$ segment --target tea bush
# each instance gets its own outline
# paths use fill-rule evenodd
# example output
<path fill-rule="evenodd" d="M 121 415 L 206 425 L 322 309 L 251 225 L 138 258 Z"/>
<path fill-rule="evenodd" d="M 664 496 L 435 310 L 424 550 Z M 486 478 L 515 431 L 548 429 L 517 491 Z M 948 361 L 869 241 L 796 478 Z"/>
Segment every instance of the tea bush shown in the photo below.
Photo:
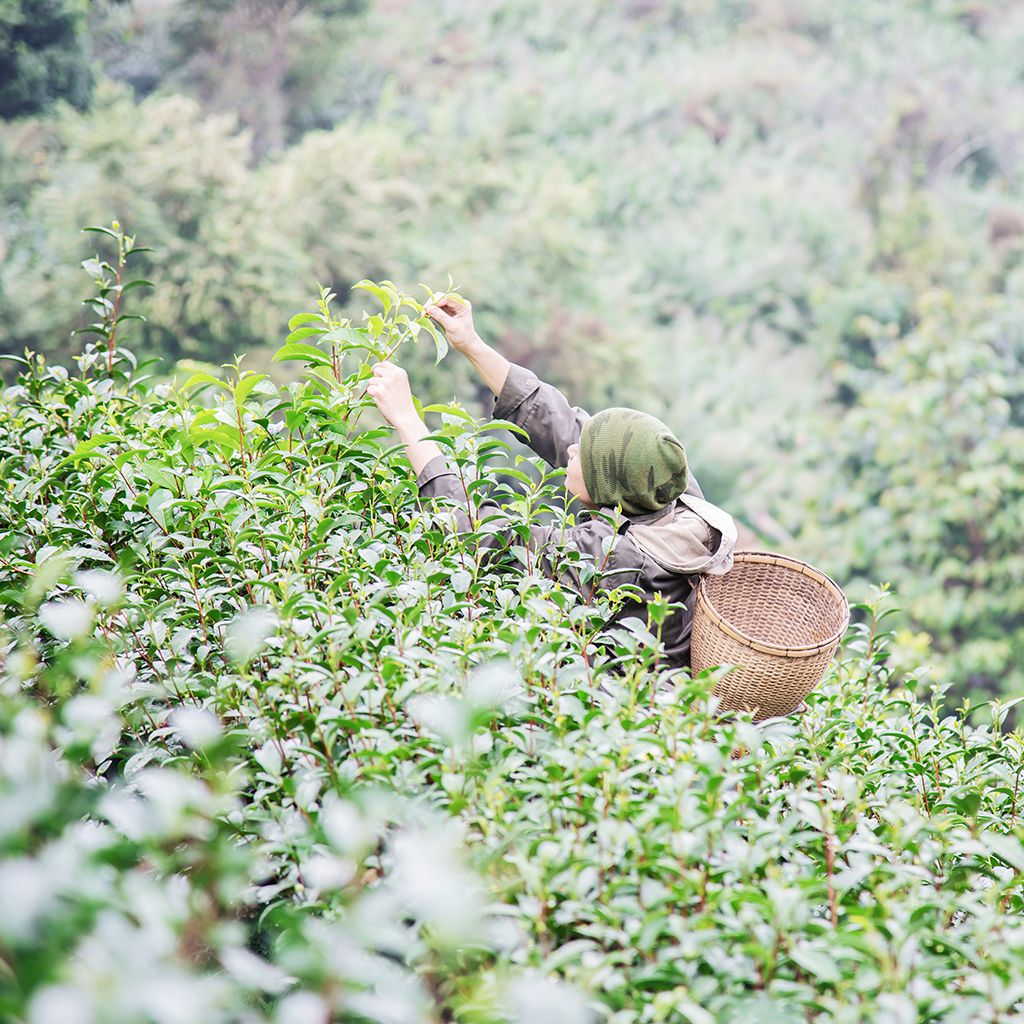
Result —
<path fill-rule="evenodd" d="M 441 359 L 446 348 L 417 301 L 386 282 L 358 286 L 380 310 L 355 321 L 337 315 L 325 290 L 313 311 L 295 316 L 278 359 L 302 364 L 303 378 L 281 388 L 236 360 L 224 373 L 161 381 L 121 343 L 134 243 L 114 226 L 120 260 L 93 263 L 97 337 L 69 369 L 28 354 L 0 402 L 0 655 L 0 1016 L 17 1021 L 534 1022 L 1007 1022 L 1024 1019 L 1024 831 L 1019 820 L 1024 737 L 1003 727 L 1010 703 L 991 702 L 989 725 L 944 707 L 945 685 L 891 674 L 886 642 L 887 594 L 860 608 L 840 657 L 802 715 L 760 726 L 716 715 L 712 672 L 695 679 L 658 666 L 657 618 L 604 627 L 622 592 L 585 601 L 536 573 L 518 537 L 532 518 L 559 516 L 558 477 L 510 458 L 497 424 L 480 424 L 456 405 L 426 407 L 478 514 L 476 533 L 453 534 L 444 507 L 425 508 L 391 433 L 364 420 L 369 366 L 429 334 Z M 511 532 L 507 563 L 484 562 L 476 541 L 491 528 Z M 485 495 L 508 505 L 508 519 L 480 514 Z"/>
<path fill-rule="evenodd" d="M 669 421 L 703 470 L 702 483 L 774 548 L 830 564 L 860 601 L 878 579 L 896 587 L 904 619 L 894 649 L 908 665 L 929 661 L 965 695 L 1019 694 L 1024 683 L 1024 591 L 1017 539 L 1024 514 L 1020 364 L 1024 358 L 1024 78 L 1024 4 L 956 0 L 774 0 L 770 2 L 445 0 L 430 4 L 259 0 L 8 0 L 0 12 L 0 351 L 33 350 L 69 364 L 76 263 L 88 254 L 76 228 L 116 209 L 157 248 L 146 271 L 166 285 L 144 299 L 146 354 L 222 362 L 245 350 L 248 367 L 265 369 L 288 309 L 300 307 L 313 280 L 332 281 L 342 300 L 364 275 L 416 282 L 454 272 L 475 301 L 482 335 L 587 406 L 637 405 Z M 434 394 L 483 398 L 461 360 L 415 369 Z"/>

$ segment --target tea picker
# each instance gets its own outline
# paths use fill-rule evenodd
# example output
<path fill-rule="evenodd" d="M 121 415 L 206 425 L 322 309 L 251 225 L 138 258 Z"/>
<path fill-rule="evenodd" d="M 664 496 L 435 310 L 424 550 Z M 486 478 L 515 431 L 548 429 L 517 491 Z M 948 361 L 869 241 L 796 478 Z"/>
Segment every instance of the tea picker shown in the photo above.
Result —
<path fill-rule="evenodd" d="M 528 548 L 536 554 L 536 568 L 586 597 L 598 590 L 632 584 L 640 593 L 624 602 L 609 624 L 631 616 L 648 622 L 648 605 L 657 598 L 676 606 L 664 620 L 661 633 L 667 667 L 700 669 L 721 663 L 738 666 L 715 685 L 724 709 L 749 708 L 758 719 L 794 711 L 823 673 L 849 620 L 845 600 L 832 582 L 801 562 L 762 553 L 734 553 L 738 531 L 730 514 L 706 500 L 688 465 L 684 447 L 661 420 L 635 409 L 610 408 L 591 416 L 525 367 L 513 364 L 481 339 L 474 328 L 471 303 L 447 297 L 425 310 L 444 329 L 449 344 L 469 360 L 494 396 L 493 417 L 520 426 L 531 449 L 554 468 L 566 468 L 566 489 L 590 512 L 572 527 L 529 524 Z M 453 509 L 456 530 L 467 532 L 477 529 L 464 486 L 415 408 L 406 371 L 388 361 L 376 364 L 367 391 L 404 444 L 422 497 L 444 501 Z M 600 570 L 596 582 L 584 582 L 576 569 L 564 569 L 557 554 L 563 545 L 576 550 Z M 519 539 L 515 531 L 486 532 L 480 542 L 488 558 Z M 481 519 L 499 510 L 490 499 L 475 514 Z"/>

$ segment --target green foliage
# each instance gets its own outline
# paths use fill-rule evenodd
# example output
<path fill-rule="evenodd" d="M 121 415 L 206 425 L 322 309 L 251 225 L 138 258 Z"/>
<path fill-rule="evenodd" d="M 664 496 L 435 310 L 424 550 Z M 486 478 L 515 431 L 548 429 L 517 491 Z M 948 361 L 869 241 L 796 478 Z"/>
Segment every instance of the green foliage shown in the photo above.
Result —
<path fill-rule="evenodd" d="M 60 98 L 82 109 L 88 104 L 93 83 L 88 51 L 82 32 L 82 25 L 87 6 L 86 0 L 5 0 L 0 6 L 0 119 L 16 118 L 44 111 Z"/>
<path fill-rule="evenodd" d="M 96 319 L 75 333 L 99 335 L 106 349 L 108 373 L 112 371 L 119 331 L 126 321 L 145 321 L 145 317 L 123 311 L 122 306 L 125 296 L 134 289 L 140 287 L 153 287 L 152 282 L 141 278 L 125 280 L 127 263 L 131 257 L 151 250 L 145 247 L 136 247 L 132 237 L 125 234 L 116 220 L 110 228 L 93 226 L 83 230 L 89 233 L 104 235 L 114 240 L 117 247 L 116 263 L 112 264 L 95 258 L 83 261 L 82 267 L 92 278 L 98 294 L 82 303 L 90 308 Z"/>
<path fill-rule="evenodd" d="M 835 570 L 845 579 L 868 578 L 875 572 L 900 583 L 900 594 L 912 622 L 931 636 L 935 660 L 946 676 L 984 691 L 1018 695 L 1024 688 L 1024 596 L 1018 583 L 1024 576 L 1020 539 L 1024 508 L 1024 318 L 1021 314 L 1024 277 L 1019 269 L 1007 280 L 1004 293 L 972 301 L 939 289 L 923 294 L 912 310 L 910 328 L 862 315 L 857 326 L 872 363 L 867 370 L 849 369 L 848 379 L 857 399 L 807 462 L 826 473 L 829 461 L 841 460 L 849 484 L 840 495 L 821 491 L 820 479 L 801 481 L 809 500 L 809 515 L 802 533 L 808 546 L 829 553 Z M 829 538 L 844 538 L 838 551 Z"/>
<path fill-rule="evenodd" d="M 801 717 L 761 725 L 715 714 L 713 677 L 657 672 L 651 624 L 631 619 L 607 631 L 610 605 L 582 601 L 520 562 L 499 568 L 482 561 L 476 541 L 487 528 L 521 529 L 525 517 L 556 514 L 552 479 L 504 495 L 512 516 L 455 536 L 443 508 L 423 508 L 391 433 L 362 424 L 368 363 L 412 341 L 419 305 L 387 283 L 362 282 L 382 308 L 357 321 L 336 314 L 325 291 L 313 312 L 296 315 L 281 358 L 304 362 L 308 379 L 282 387 L 235 364 L 227 378 L 199 373 L 179 387 L 158 381 L 123 348 L 89 344 L 72 371 L 31 356 L 0 398 L 0 614 L 0 900 L 0 1007 L 6 1020 L 46 1021 L 71 1012 L 97 1022 L 194 1020 L 531 1022 L 1012 1021 L 1024 1012 L 1024 829 L 1020 821 L 1024 736 L 1002 728 L 1009 706 L 992 703 L 989 725 L 946 713 L 943 684 L 921 702 L 918 679 L 892 676 L 882 595 L 859 611 L 840 659 Z M 436 429 L 478 507 L 504 444 L 460 409 L 440 407 Z"/>
<path fill-rule="evenodd" d="M 247 351 L 247 366 L 284 383 L 271 348 L 289 333 L 281 312 L 304 303 L 309 281 L 325 281 L 343 300 L 339 315 L 357 322 L 368 297 L 351 286 L 364 277 L 394 279 L 403 290 L 451 271 L 474 303 L 479 331 L 505 354 L 558 384 L 583 406 L 637 405 L 663 417 L 684 440 L 707 494 L 754 528 L 757 544 L 818 561 L 863 600 L 876 579 L 892 583 L 905 610 L 896 653 L 912 670 L 926 660 L 963 692 L 1019 693 L 1023 642 L 1016 527 L 1022 516 L 1019 480 L 1021 255 L 1024 250 L 1024 156 L 1018 140 L 1024 19 L 1018 4 L 857 2 L 547 4 L 536 0 L 449 0 L 429 6 L 257 2 L 93 4 L 90 41 L 106 70 L 89 108 L 0 126 L 0 305 L 0 349 L 69 360 L 85 322 L 63 298 L 77 287 L 75 264 L 92 255 L 76 229 L 117 214 L 157 248 L 138 269 L 167 285 L 140 303 L 139 351 L 216 365 Z M 435 396 L 461 395 L 474 410 L 490 402 L 460 360 L 436 364 L 429 345 L 408 353 L 413 377 Z"/>

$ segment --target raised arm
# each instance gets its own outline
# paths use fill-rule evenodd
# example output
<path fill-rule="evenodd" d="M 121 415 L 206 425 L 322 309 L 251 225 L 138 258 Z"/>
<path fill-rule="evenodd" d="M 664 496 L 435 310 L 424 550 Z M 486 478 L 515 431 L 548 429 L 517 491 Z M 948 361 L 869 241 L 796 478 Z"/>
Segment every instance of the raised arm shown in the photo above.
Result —
<path fill-rule="evenodd" d="M 391 362 L 375 365 L 367 390 L 383 416 L 396 430 L 415 473 L 421 497 L 428 499 L 443 499 L 451 508 L 456 532 L 477 532 L 477 544 L 483 557 L 488 559 L 519 545 L 536 554 L 536 564 L 530 556 L 527 561 L 546 574 L 581 592 L 583 588 L 577 565 L 561 567 L 559 552 L 564 546 L 577 551 L 592 563 L 609 569 L 605 541 L 616 532 L 602 522 L 579 525 L 566 530 L 564 525 L 544 526 L 530 523 L 525 532 L 510 528 L 507 520 L 499 525 L 492 518 L 501 510 L 493 500 L 486 500 L 473 514 L 462 481 L 436 443 L 427 439 L 429 431 L 415 409 L 406 372 Z M 510 375 L 527 372 L 513 365 Z M 486 526 L 481 520 L 491 520 Z"/>
<path fill-rule="evenodd" d="M 406 447 L 406 454 L 416 476 L 420 494 L 427 499 L 441 498 L 451 502 L 456 532 L 463 533 L 475 531 L 478 525 L 471 513 L 463 484 L 436 442 L 428 440 L 429 430 L 414 407 L 407 372 L 389 361 L 374 365 L 373 376 L 366 389 L 384 417 L 394 428 L 400 440 Z M 516 535 L 506 530 L 491 532 L 485 530 L 480 539 L 480 546 L 490 557 L 520 541 Z M 551 528 L 531 526 L 527 547 L 542 546 L 549 538 Z M 486 502 L 478 513 L 484 517 L 498 510 L 494 502 Z"/>
<path fill-rule="evenodd" d="M 563 467 L 568 464 L 568 449 L 579 442 L 584 423 L 589 419 L 589 413 L 578 407 L 571 406 L 558 389 L 541 381 L 533 372 L 513 363 L 501 393 L 496 400 L 493 412 L 494 418 L 508 421 L 522 427 L 527 433 L 527 442 L 533 451 L 553 467 Z"/>
<path fill-rule="evenodd" d="M 449 344 L 469 359 L 495 396 L 494 417 L 512 422 L 526 431 L 529 445 L 534 452 L 555 468 L 567 466 L 569 446 L 578 443 L 583 425 L 590 415 L 579 407 L 571 406 L 558 389 L 540 381 L 532 371 L 511 363 L 483 341 L 474 329 L 471 304 L 449 299 L 439 306 L 427 307 L 426 312 L 444 328 Z"/>

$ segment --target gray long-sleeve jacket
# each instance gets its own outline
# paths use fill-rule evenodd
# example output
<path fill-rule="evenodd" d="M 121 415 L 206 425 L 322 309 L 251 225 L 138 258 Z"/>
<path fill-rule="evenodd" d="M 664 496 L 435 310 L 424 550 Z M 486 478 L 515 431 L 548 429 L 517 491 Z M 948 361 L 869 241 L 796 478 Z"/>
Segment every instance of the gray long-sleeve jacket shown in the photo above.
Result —
<path fill-rule="evenodd" d="M 531 525 L 528 548 L 538 554 L 538 565 L 547 575 L 556 575 L 586 597 L 594 586 L 607 589 L 633 583 L 643 591 L 643 598 L 627 601 L 615 618 L 634 616 L 647 623 L 647 603 L 659 593 L 670 602 L 686 603 L 686 608 L 669 616 L 661 629 L 667 664 L 675 668 L 689 664 L 693 587 L 700 573 L 721 574 L 730 569 L 737 531 L 730 516 L 705 500 L 692 474 L 686 491 L 668 510 L 640 516 L 595 516 L 571 528 Z M 578 442 L 589 413 L 571 405 L 557 389 L 540 381 L 533 372 L 514 364 L 493 409 L 493 416 L 522 427 L 534 452 L 555 468 L 567 465 L 567 447 Z M 456 504 L 456 528 L 464 532 L 475 528 L 467 512 L 464 485 L 442 455 L 426 464 L 417 479 L 422 498 L 446 498 Z M 578 572 L 559 572 L 557 550 L 564 546 L 578 551 L 602 571 L 594 582 L 583 582 Z M 481 545 L 496 550 L 524 542 L 512 528 L 486 536 Z M 495 513 L 498 507 L 489 501 L 480 511 L 480 518 Z"/>

